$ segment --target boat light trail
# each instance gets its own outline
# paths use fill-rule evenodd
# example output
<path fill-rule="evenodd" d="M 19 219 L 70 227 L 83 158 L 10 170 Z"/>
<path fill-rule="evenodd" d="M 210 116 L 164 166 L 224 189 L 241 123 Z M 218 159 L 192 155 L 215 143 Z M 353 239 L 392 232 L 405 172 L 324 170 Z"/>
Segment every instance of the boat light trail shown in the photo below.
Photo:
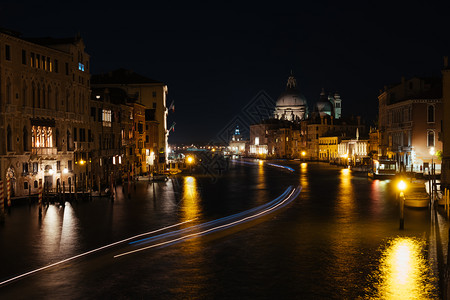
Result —
<path fill-rule="evenodd" d="M 193 230 L 202 228 L 207 225 L 216 224 L 220 221 L 231 220 L 237 216 L 241 217 L 243 213 L 253 212 L 254 214 L 220 225 L 198 232 L 184 235 L 180 237 L 141 248 L 123 253 L 113 256 L 116 258 L 153 248 L 166 245 L 171 245 L 178 242 L 203 235 L 239 225 L 254 219 L 259 218 L 285 206 L 297 198 L 301 191 L 301 187 L 294 188 L 290 185 L 283 194 L 284 196 L 288 192 L 289 194 L 284 197 L 276 197 L 278 201 L 268 207 L 263 204 L 264 208 L 258 207 L 257 209 L 253 209 L 224 218 L 201 224 L 192 226 L 185 229 L 177 231 L 177 233 L 186 233 Z M 256 212 L 259 208 L 260 212 Z"/>
<path fill-rule="evenodd" d="M 126 239 L 109 244 L 89 251 L 79 254 L 74 256 L 40 268 L 27 272 L 4 281 L 0 282 L 0 286 L 4 285 L 11 282 L 33 274 L 56 266 L 73 260 L 108 248 L 127 242 L 131 240 L 162 231 L 188 223 L 193 221 L 196 219 L 191 219 L 193 220 L 189 220 L 171 225 L 155 230 L 137 235 Z"/>
<path fill-rule="evenodd" d="M 295 172 L 296 171 L 292 168 L 287 166 L 275 164 L 273 163 L 268 163 L 268 162 L 264 164 L 270 166 L 279 168 L 287 170 L 291 172 Z M 231 160 L 234 162 L 242 164 L 251 165 L 258 165 L 258 163 L 254 162 L 245 161 L 239 160 Z"/>

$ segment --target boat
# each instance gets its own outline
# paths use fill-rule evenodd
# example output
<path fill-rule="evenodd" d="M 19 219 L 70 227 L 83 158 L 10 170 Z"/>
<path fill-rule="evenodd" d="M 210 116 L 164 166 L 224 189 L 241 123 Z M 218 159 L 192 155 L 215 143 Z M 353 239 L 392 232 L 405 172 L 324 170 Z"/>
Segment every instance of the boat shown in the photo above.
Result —
<path fill-rule="evenodd" d="M 424 183 L 410 183 L 408 189 L 405 193 L 405 206 L 409 207 L 418 208 L 425 208 L 429 206 L 430 200 L 429 194 L 427 192 L 426 187 Z"/>
<path fill-rule="evenodd" d="M 151 178 L 152 181 L 167 181 L 168 179 L 168 175 L 161 173 L 154 173 Z"/>
<path fill-rule="evenodd" d="M 372 169 L 368 172 L 368 176 L 374 179 L 390 179 L 395 177 L 397 172 L 396 167 L 396 161 L 392 160 L 373 160 L 373 162 Z"/>

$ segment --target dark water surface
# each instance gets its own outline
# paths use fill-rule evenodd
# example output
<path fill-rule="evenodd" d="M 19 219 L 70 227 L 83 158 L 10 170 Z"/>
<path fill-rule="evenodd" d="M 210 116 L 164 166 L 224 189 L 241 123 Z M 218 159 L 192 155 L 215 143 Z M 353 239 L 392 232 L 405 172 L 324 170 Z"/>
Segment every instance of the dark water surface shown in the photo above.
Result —
<path fill-rule="evenodd" d="M 79 299 L 93 298 L 146 299 L 219 299 L 253 298 L 276 299 L 399 299 L 439 298 L 438 279 L 429 254 L 430 211 L 426 209 L 405 209 L 405 230 L 399 231 L 399 208 L 393 182 L 373 180 L 327 164 L 280 161 L 276 163 L 290 166 L 295 169 L 294 173 L 268 165 L 232 163 L 231 170 L 220 178 L 205 176 L 182 176 L 154 186 L 140 180 L 132 191 L 131 199 L 125 198 L 120 187 L 116 201 L 112 202 L 107 199 L 95 199 L 91 202 L 67 203 L 65 207 L 50 205 L 39 223 L 36 205 L 14 207 L 0 230 L 1 281 L 99 247 L 136 235 L 184 221 L 190 221 L 167 232 L 217 219 L 262 205 L 278 197 L 289 185 L 303 187 L 300 196 L 287 207 L 247 223 L 207 235 L 115 258 L 114 256 L 130 249 L 129 245 L 120 245 L 78 258 L 0 286 L 0 299 L 60 298 Z"/>

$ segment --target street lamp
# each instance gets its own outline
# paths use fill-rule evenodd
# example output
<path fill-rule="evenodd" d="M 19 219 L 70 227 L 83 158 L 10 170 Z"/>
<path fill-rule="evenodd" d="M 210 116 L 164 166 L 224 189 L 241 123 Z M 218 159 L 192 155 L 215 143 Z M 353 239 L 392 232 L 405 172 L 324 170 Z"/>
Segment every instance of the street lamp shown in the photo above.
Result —
<path fill-rule="evenodd" d="M 187 158 L 187 162 L 189 166 L 190 173 L 192 173 L 192 163 L 194 162 L 194 158 L 192 156 L 188 156 Z"/>
<path fill-rule="evenodd" d="M 404 191 L 406 188 L 407 187 L 405 181 L 401 180 L 400 180 L 397 185 L 397 189 L 401 192 L 399 193 L 400 203 L 400 229 L 403 230 L 404 228 L 404 206 L 405 200 L 404 195 Z"/>
<path fill-rule="evenodd" d="M 304 151 L 301 152 L 302 158 L 302 160 L 304 160 L 306 155 L 306 152 Z"/>

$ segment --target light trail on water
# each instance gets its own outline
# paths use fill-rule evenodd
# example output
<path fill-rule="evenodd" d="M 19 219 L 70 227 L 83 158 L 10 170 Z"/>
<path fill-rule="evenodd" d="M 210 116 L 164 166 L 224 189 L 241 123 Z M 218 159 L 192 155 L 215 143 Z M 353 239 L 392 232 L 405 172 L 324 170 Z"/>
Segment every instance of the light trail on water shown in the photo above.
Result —
<path fill-rule="evenodd" d="M 181 234 L 182 236 L 166 241 L 161 242 L 148 246 L 134 250 L 119 254 L 113 257 L 116 258 L 165 245 L 170 245 L 189 239 L 232 227 L 242 224 L 251 220 L 254 220 L 277 210 L 285 206 L 298 197 L 301 191 L 301 187 L 295 187 L 289 186 L 282 195 L 267 204 L 236 214 L 209 222 L 193 226 L 170 233 L 134 242 L 129 244 L 148 242 L 152 242 L 159 241 L 166 237 Z M 188 233 L 197 229 L 201 229 L 213 225 L 213 227 L 199 232 Z"/>
<path fill-rule="evenodd" d="M 128 242 L 131 240 L 159 232 L 169 229 L 191 222 L 196 219 L 191 219 L 193 220 L 189 220 L 171 225 L 155 230 L 137 235 L 123 240 L 106 245 L 86 252 L 79 254 L 63 260 L 57 262 L 22 274 L 11 278 L 4 281 L 0 282 L 0 286 L 4 285 L 11 282 L 25 277 L 44 270 L 54 267 L 73 260 L 108 248 L 121 244 Z"/>

